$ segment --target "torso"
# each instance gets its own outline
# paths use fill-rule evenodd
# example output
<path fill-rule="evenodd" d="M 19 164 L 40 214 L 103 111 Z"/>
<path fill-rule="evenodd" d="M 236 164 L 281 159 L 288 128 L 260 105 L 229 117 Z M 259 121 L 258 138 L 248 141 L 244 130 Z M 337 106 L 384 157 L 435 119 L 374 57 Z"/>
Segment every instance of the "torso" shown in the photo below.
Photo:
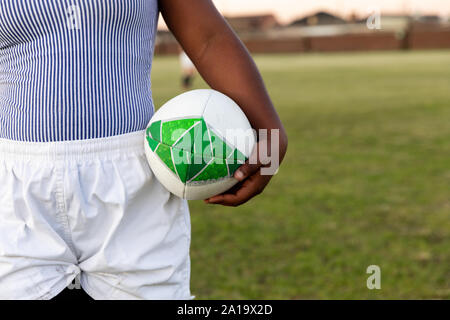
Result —
<path fill-rule="evenodd" d="M 144 129 L 153 113 L 150 75 L 158 16 L 157 0 L 0 0 L 0 138 L 23 141 L 43 142 L 88 139 L 117 135 Z"/>

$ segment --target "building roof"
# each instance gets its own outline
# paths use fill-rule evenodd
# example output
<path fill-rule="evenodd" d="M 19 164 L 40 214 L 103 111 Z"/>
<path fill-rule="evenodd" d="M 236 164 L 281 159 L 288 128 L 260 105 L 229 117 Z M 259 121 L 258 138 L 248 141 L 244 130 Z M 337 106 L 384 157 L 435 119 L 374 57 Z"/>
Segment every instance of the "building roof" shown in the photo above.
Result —
<path fill-rule="evenodd" d="M 307 26 L 310 25 L 321 25 L 338 24 L 342 24 L 347 22 L 346 20 L 341 18 L 337 16 L 324 11 L 319 11 L 319 12 L 293 21 L 290 25 L 292 26 L 301 25 Z"/>
<path fill-rule="evenodd" d="M 272 14 L 265 14 L 263 15 L 236 16 L 230 17 L 225 17 L 228 22 L 231 26 L 231 27 L 237 31 L 267 30 L 273 28 L 279 25 L 277 18 Z"/>

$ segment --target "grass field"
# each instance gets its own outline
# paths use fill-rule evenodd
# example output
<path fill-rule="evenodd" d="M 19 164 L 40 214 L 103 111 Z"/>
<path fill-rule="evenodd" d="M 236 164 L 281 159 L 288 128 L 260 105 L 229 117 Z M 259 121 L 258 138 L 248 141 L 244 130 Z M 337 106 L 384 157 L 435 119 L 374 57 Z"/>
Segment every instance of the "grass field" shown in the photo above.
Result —
<path fill-rule="evenodd" d="M 192 236 L 192 293 L 199 299 L 337 299 L 450 298 L 450 51 L 433 51 L 429 52 L 407 52 L 255 56 L 289 136 L 289 151 L 279 173 L 261 196 L 238 209 L 206 205 L 201 202 L 191 202 Z M 157 57 L 154 62 L 153 93 L 157 107 L 180 92 L 177 59 Z M 368 290 L 366 286 L 366 268 L 373 263 L 381 268 L 381 290 Z M 196 88 L 206 87 L 198 78 Z"/>

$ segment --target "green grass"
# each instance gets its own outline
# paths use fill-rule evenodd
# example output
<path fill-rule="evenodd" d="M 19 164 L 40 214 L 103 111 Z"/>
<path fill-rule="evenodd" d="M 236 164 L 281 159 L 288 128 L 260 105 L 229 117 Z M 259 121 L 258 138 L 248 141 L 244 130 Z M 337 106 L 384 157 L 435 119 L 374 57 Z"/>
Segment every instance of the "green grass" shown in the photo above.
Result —
<path fill-rule="evenodd" d="M 450 298 L 450 51 L 431 51 L 427 52 L 406 52 L 255 56 L 278 111 L 287 129 L 289 137 L 289 151 L 279 173 L 262 195 L 238 209 L 206 205 L 201 202 L 191 202 L 192 236 L 192 292 L 199 299 L 389 299 Z M 154 62 L 153 93 L 157 107 L 180 92 L 177 59 L 157 57 Z M 365 269 L 371 264 L 380 265 L 382 274 L 381 290 L 367 290 Z M 195 87 L 205 87 L 205 83 L 198 79 Z"/>

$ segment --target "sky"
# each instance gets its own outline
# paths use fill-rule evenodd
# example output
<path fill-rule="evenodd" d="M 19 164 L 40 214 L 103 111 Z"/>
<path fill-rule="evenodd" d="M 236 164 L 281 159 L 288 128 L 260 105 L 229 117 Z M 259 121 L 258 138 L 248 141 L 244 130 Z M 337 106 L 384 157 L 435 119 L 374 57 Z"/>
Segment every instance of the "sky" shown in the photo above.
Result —
<path fill-rule="evenodd" d="M 434 14 L 450 17 L 450 0 L 213 0 L 218 9 L 225 15 L 229 16 L 255 14 L 268 13 L 274 13 L 281 22 L 285 23 L 312 13 L 323 10 L 346 17 L 356 14 L 362 17 L 367 16 L 375 10 L 379 10 L 383 13 L 396 14 L 394 13 L 421 14 Z M 160 27 L 165 27 L 164 23 L 161 18 L 160 23 Z"/>
<path fill-rule="evenodd" d="M 284 22 L 321 10 L 325 10 L 340 14 L 340 15 L 349 16 L 353 13 L 364 16 L 375 9 L 380 9 L 382 13 L 408 13 L 412 14 L 419 13 L 427 14 L 450 15 L 450 0 L 214 0 L 215 3 L 219 10 L 226 15 L 254 14 L 255 13 L 272 12 L 276 14 L 279 19 Z"/>

